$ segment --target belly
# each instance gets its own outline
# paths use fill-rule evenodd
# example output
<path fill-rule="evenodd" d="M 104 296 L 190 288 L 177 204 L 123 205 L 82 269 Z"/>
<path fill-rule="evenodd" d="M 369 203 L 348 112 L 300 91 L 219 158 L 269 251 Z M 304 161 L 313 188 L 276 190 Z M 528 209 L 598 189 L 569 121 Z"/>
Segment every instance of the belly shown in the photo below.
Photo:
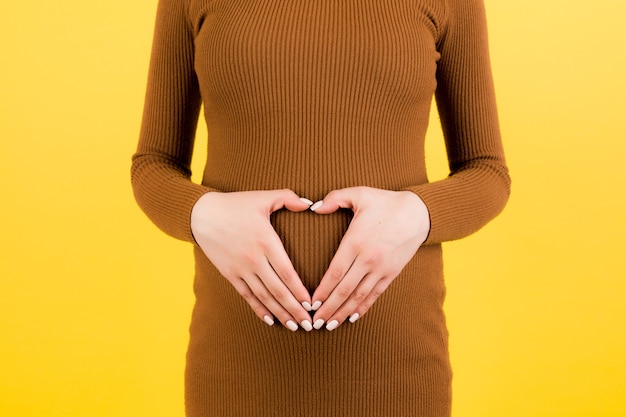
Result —
<path fill-rule="evenodd" d="M 338 247 L 352 217 L 352 211 L 343 210 L 327 215 L 320 215 L 309 211 L 299 213 L 295 213 L 284 210 L 274 213 L 271 219 L 272 224 L 283 243 L 286 251 L 299 275 L 308 289 L 312 292 L 318 285 Z"/>

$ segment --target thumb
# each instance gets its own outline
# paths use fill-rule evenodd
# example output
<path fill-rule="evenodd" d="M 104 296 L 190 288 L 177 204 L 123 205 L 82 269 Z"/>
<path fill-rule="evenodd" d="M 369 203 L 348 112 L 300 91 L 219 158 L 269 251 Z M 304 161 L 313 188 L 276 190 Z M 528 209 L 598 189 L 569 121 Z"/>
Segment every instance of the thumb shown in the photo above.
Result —
<path fill-rule="evenodd" d="M 296 212 L 300 212 L 309 209 L 312 203 L 308 200 L 300 197 L 291 190 L 287 189 L 282 190 L 275 190 L 270 206 L 271 212 L 274 212 L 284 207 L 291 211 Z"/>
<path fill-rule="evenodd" d="M 357 188 L 346 188 L 344 189 L 336 190 L 332 191 L 325 196 L 323 200 L 319 201 L 311 206 L 311 210 L 319 214 L 329 214 L 335 212 L 340 208 L 344 208 L 354 210 L 356 206 L 357 192 Z"/>

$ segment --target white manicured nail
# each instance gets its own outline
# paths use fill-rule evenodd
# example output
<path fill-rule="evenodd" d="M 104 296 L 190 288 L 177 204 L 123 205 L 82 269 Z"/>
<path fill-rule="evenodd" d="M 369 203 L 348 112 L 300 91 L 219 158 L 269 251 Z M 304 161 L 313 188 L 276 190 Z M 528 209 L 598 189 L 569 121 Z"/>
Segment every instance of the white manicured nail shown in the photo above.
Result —
<path fill-rule="evenodd" d="M 310 321 L 308 320 L 306 320 L 301 323 L 301 327 L 308 332 L 314 329 Z"/>
<path fill-rule="evenodd" d="M 354 313 L 354 314 L 350 316 L 349 320 L 351 323 L 355 323 L 360 317 L 361 316 L 357 313 Z"/>
<path fill-rule="evenodd" d="M 298 330 L 299 326 L 293 321 L 292 322 L 291 320 L 286 323 L 286 327 L 290 330 L 294 332 Z"/>
<path fill-rule="evenodd" d="M 315 325 L 313 327 L 317 330 L 321 329 L 324 326 L 325 322 L 324 320 L 320 319 L 318 319 L 314 324 Z"/>
<path fill-rule="evenodd" d="M 310 200 L 305 198 L 300 198 L 300 202 L 301 201 L 306 204 L 310 206 L 314 205 L 312 204 L 314 203 Z"/>
<path fill-rule="evenodd" d="M 310 312 L 311 310 L 312 312 L 312 308 L 311 304 L 305 301 L 306 302 L 302 302 L 302 305 L 305 310 Z"/>
<path fill-rule="evenodd" d="M 311 306 L 311 309 L 312 311 L 316 311 L 321 307 L 322 303 L 321 301 L 317 301 Z"/>
<path fill-rule="evenodd" d="M 265 315 L 267 316 L 264 316 L 264 320 L 269 326 L 273 326 L 274 322 L 274 321 L 269 315 Z"/>
<path fill-rule="evenodd" d="M 319 201 L 315 203 L 310 207 L 311 212 L 312 211 L 314 211 L 318 209 L 323 205 L 323 201 Z"/>
<path fill-rule="evenodd" d="M 332 331 L 336 329 L 337 328 L 339 324 L 337 320 L 333 320 L 327 324 L 326 328 L 328 331 Z"/>

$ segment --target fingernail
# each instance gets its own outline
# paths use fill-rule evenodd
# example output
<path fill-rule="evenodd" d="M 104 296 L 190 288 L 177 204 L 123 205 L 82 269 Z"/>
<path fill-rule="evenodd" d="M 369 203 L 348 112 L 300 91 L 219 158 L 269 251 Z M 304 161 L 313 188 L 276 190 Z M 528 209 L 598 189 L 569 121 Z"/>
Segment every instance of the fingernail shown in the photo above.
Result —
<path fill-rule="evenodd" d="M 316 311 L 321 307 L 322 303 L 321 301 L 317 301 L 311 306 L 311 309 L 312 311 Z"/>
<path fill-rule="evenodd" d="M 313 328 L 314 327 L 317 330 L 321 329 L 324 325 L 325 321 L 321 319 L 318 319 L 314 324 Z"/>
<path fill-rule="evenodd" d="M 350 316 L 349 320 L 351 323 L 355 323 L 360 317 L 361 316 L 357 313 L 354 313 L 354 314 Z"/>
<path fill-rule="evenodd" d="M 333 320 L 327 324 L 326 328 L 328 331 L 332 331 L 336 329 L 337 328 L 339 324 L 337 320 Z"/>
<path fill-rule="evenodd" d="M 301 323 L 302 328 L 308 332 L 314 329 L 310 321 L 308 320 L 306 320 Z"/>
<path fill-rule="evenodd" d="M 310 206 L 314 204 L 313 203 L 311 200 L 304 198 L 300 198 L 300 202 L 301 201 L 306 204 Z"/>
<path fill-rule="evenodd" d="M 286 327 L 290 330 L 294 332 L 298 330 L 299 326 L 293 321 L 292 322 L 291 320 L 286 323 Z"/>
<path fill-rule="evenodd" d="M 273 326 L 274 322 L 274 321 L 269 315 L 265 315 L 267 316 L 264 316 L 264 320 L 269 326 Z"/>
<path fill-rule="evenodd" d="M 311 212 L 312 211 L 314 211 L 318 209 L 322 206 L 323 202 L 324 201 L 319 201 L 315 203 L 310 207 Z"/>
<path fill-rule="evenodd" d="M 306 311 L 312 311 L 313 308 L 312 308 L 311 304 L 305 301 L 306 302 L 302 302 L 302 305 Z"/>

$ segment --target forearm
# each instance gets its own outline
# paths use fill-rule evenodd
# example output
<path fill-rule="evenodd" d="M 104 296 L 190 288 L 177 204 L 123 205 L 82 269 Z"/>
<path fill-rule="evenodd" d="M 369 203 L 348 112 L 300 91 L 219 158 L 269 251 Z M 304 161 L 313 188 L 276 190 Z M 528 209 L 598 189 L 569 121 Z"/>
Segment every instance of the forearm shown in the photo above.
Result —
<path fill-rule="evenodd" d="M 131 179 L 134 195 L 138 204 L 150 219 L 162 230 L 175 238 L 187 241 L 193 241 L 190 225 L 191 212 L 194 205 L 199 198 L 206 193 L 214 190 L 208 187 L 193 183 L 190 179 L 190 172 L 177 166 L 163 157 L 158 155 L 138 152 L 133 157 L 133 163 L 131 169 Z"/>
<path fill-rule="evenodd" d="M 480 229 L 502 211 L 509 197 L 510 191 L 510 180 L 507 168 L 503 160 L 484 158 L 469 161 L 460 169 L 445 179 L 431 183 L 406 188 L 417 194 L 427 206 L 431 223 L 429 236 L 424 244 L 433 244 L 462 238 L 471 234 Z"/>

